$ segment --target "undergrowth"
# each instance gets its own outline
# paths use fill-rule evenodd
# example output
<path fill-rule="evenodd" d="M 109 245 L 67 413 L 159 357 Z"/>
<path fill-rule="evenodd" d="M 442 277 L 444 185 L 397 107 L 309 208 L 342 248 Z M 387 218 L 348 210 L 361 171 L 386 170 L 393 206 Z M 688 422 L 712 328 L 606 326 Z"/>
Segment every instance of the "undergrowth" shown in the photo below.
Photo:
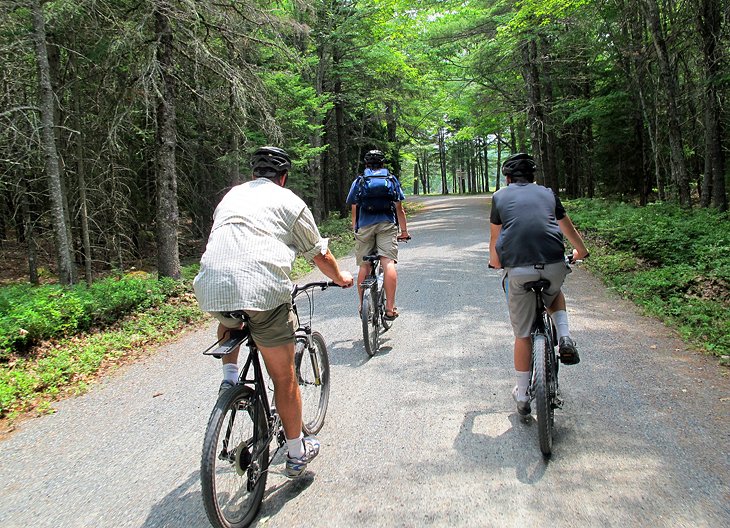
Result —
<path fill-rule="evenodd" d="M 730 214 L 708 209 L 685 210 L 670 204 L 653 204 L 642 208 L 612 201 L 594 199 L 567 201 L 566 206 L 573 221 L 585 236 L 592 240 L 591 257 L 586 260 L 586 266 L 600 275 L 607 284 L 645 309 L 647 313 L 658 317 L 679 331 L 685 339 L 719 357 L 722 364 L 730 364 L 730 233 Z"/>

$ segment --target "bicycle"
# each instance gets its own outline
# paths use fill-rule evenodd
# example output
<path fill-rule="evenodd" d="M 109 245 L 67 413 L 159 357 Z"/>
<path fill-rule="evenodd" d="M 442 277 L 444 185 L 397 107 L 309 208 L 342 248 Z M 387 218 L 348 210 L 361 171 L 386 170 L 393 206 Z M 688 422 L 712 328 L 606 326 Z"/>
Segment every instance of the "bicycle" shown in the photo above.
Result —
<path fill-rule="evenodd" d="M 552 451 L 554 416 L 554 409 L 562 407 L 563 402 L 559 397 L 558 364 L 555 348 L 557 344 L 556 330 L 542 299 L 542 292 L 550 287 L 550 281 L 546 279 L 541 279 L 525 283 L 524 288 L 535 293 L 537 303 L 531 336 L 532 340 L 532 357 L 530 373 L 530 381 L 527 392 L 529 399 L 535 401 L 540 449 L 544 456 L 550 456 Z"/>
<path fill-rule="evenodd" d="M 374 253 L 363 257 L 363 261 L 370 262 L 370 272 L 359 286 L 363 291 L 361 310 L 360 314 L 362 322 L 363 335 L 366 352 L 371 357 L 378 353 L 379 347 L 380 326 L 384 332 L 390 329 L 393 321 L 386 319 L 386 294 L 383 284 L 383 270 L 380 264 L 380 255 Z M 412 237 L 406 237 L 398 240 L 407 242 Z"/>
<path fill-rule="evenodd" d="M 554 418 L 554 410 L 563 407 L 563 401 L 559 395 L 559 361 L 555 351 L 558 345 L 557 332 L 554 324 L 544 304 L 542 297 L 542 292 L 550 287 L 550 281 L 545 279 L 524 283 L 524 289 L 533 291 L 536 296 L 536 309 L 531 333 L 532 343 L 532 357 L 530 375 L 530 381 L 527 393 L 529 398 L 535 402 L 540 450 L 544 456 L 549 457 L 552 453 Z M 582 262 L 573 259 L 572 255 L 565 255 L 566 266 Z"/>
<path fill-rule="evenodd" d="M 282 424 L 275 407 L 271 405 L 256 344 L 251 337 L 248 327 L 245 323 L 242 329 L 231 331 L 229 337 L 216 342 L 202 353 L 221 358 L 243 344 L 248 347 L 248 355 L 240 372 L 238 384 L 219 395 L 206 429 L 201 460 L 201 482 L 203 501 L 208 518 L 213 526 L 221 528 L 241 528 L 249 525 L 255 518 L 262 502 L 269 466 L 286 441 Z M 328 356 L 323 336 L 311 328 L 314 303 L 309 291 L 315 288 L 326 289 L 336 283 L 323 281 L 293 287 L 292 306 L 299 323 L 295 336 L 295 370 L 302 398 L 303 432 L 307 435 L 316 434 L 323 426 L 328 404 L 330 384 Z M 302 325 L 294 299 L 305 292 L 309 300 L 309 323 Z M 245 322 L 248 316 L 240 310 L 230 315 Z M 277 446 L 272 456 L 270 444 L 275 437 Z"/>

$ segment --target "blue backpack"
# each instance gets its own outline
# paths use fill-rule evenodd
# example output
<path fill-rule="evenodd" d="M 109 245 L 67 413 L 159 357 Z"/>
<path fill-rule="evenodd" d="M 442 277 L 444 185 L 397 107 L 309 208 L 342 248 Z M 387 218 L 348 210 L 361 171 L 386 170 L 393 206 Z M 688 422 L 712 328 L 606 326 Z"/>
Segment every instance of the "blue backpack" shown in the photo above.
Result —
<path fill-rule="evenodd" d="M 394 202 L 398 201 L 399 197 L 398 190 L 398 180 L 384 168 L 373 171 L 370 169 L 365 169 L 364 173 L 358 177 L 358 190 L 356 195 L 357 211 L 357 221 L 356 230 L 359 226 L 359 221 L 360 211 L 363 210 L 371 214 L 394 212 Z"/>

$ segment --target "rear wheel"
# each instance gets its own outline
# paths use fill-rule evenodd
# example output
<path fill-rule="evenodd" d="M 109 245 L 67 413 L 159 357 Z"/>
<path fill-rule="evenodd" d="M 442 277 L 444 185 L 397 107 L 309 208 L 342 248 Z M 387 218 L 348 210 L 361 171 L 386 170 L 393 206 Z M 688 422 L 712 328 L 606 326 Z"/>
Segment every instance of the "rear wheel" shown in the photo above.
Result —
<path fill-rule="evenodd" d="M 295 343 L 295 362 L 297 377 L 301 394 L 302 406 L 303 429 L 306 434 L 316 434 L 323 426 L 328 404 L 330 384 L 329 373 L 329 362 L 325 343 L 321 334 L 315 331 L 312 335 L 312 348 L 308 348 L 308 340 L 306 336 L 298 336 Z"/>
<path fill-rule="evenodd" d="M 548 348 L 549 344 L 545 335 L 539 334 L 533 336 L 533 351 L 532 349 L 534 368 L 534 390 L 540 449 L 544 456 L 550 456 L 552 449 L 552 439 L 554 410 L 552 405 L 551 388 L 553 384 L 552 367 Z"/>
<path fill-rule="evenodd" d="M 363 294 L 363 298 L 361 314 L 365 349 L 369 356 L 374 356 L 378 350 L 378 318 L 376 315 L 376 308 L 373 301 L 371 289 L 366 289 Z"/>
<path fill-rule="evenodd" d="M 267 419 L 263 404 L 250 387 L 237 386 L 223 393 L 216 403 L 207 426 L 201 461 L 201 484 L 203 501 L 207 515 L 212 525 L 219 528 L 241 528 L 249 525 L 255 517 L 261 504 L 266 485 L 270 442 Z"/>

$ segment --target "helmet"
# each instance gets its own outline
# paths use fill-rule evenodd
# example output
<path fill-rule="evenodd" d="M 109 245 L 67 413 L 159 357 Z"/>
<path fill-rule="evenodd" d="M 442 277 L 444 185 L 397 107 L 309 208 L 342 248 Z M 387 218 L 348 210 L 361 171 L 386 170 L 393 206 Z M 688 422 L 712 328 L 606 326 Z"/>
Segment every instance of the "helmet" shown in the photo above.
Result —
<path fill-rule="evenodd" d="M 534 160 L 530 155 L 523 153 L 518 153 L 509 157 L 502 165 L 502 174 L 507 177 L 528 177 L 532 176 L 537 168 L 537 166 Z"/>
<path fill-rule="evenodd" d="M 251 161 L 251 166 L 254 171 L 262 176 L 268 173 L 272 176 L 280 174 L 291 169 L 291 161 L 289 156 L 283 149 L 271 146 L 265 146 L 257 149 L 252 156 Z"/>
<path fill-rule="evenodd" d="M 364 157 L 364 161 L 366 165 L 380 165 L 384 164 L 385 160 L 385 156 L 382 151 L 378 150 L 371 150 L 366 153 Z"/>

